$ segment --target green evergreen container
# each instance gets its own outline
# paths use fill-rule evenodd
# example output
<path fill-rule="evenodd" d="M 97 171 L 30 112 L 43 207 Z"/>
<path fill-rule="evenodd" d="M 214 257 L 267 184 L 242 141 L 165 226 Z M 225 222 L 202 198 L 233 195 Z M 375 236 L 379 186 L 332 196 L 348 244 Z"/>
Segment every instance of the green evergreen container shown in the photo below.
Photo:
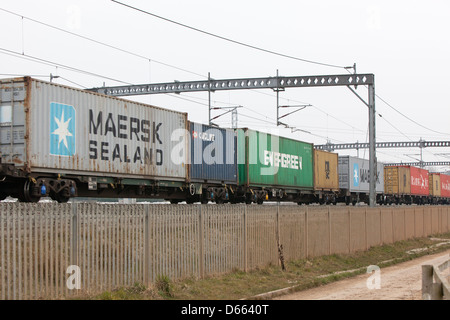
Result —
<path fill-rule="evenodd" d="M 252 130 L 246 128 L 244 129 L 237 129 L 238 147 L 238 162 L 239 184 L 252 187 L 278 187 L 300 189 L 308 189 L 312 190 L 314 186 L 313 169 L 313 144 Z"/>

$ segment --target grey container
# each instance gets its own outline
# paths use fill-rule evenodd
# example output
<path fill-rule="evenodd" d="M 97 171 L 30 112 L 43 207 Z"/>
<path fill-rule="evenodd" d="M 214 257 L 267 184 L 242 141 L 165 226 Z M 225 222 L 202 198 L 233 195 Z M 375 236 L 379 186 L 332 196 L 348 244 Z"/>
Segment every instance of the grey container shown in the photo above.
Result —
<path fill-rule="evenodd" d="M 339 188 L 348 190 L 351 192 L 356 192 L 369 193 L 370 186 L 369 185 L 370 179 L 369 162 L 368 160 L 349 156 L 339 156 L 338 162 L 339 180 Z M 377 162 L 376 185 L 376 193 L 384 193 L 384 164 Z"/>
<path fill-rule="evenodd" d="M 237 145 L 237 140 L 236 135 L 233 129 L 224 129 L 198 123 L 190 122 L 190 152 L 191 156 L 190 171 L 190 180 L 194 182 L 226 184 L 237 184 L 237 170 L 238 170 L 236 149 Z"/>
<path fill-rule="evenodd" d="M 177 140 L 176 132 L 185 132 L 187 124 L 187 114 L 164 109 L 131 101 L 120 99 L 25 77 L 0 80 L 0 150 L 2 163 L 11 163 L 28 172 L 49 172 L 65 174 L 94 175 L 104 174 L 111 177 L 130 178 L 145 178 L 168 179 L 176 181 L 185 181 L 187 176 L 188 153 L 172 154 L 173 150 L 186 142 L 181 138 Z"/>

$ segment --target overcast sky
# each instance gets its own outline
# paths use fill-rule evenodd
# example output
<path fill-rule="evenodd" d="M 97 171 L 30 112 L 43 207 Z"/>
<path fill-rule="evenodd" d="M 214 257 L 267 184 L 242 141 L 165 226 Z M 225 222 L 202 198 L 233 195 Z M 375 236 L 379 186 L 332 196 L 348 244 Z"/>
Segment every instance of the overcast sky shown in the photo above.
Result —
<path fill-rule="evenodd" d="M 449 60 L 450 0 L 412 1 L 375 1 L 353 0 L 340 1 L 324 0 L 320 1 L 287 0 L 169 1 L 119 0 L 125 3 L 153 14 L 232 40 L 297 58 L 286 58 L 222 40 L 149 15 L 108 0 L 52 0 L 0 0 L 0 78 L 6 78 L 10 75 L 31 75 L 47 81 L 50 74 L 61 76 L 53 82 L 83 88 L 117 85 L 199 80 L 207 79 L 208 72 L 217 79 L 261 77 L 275 76 L 278 70 L 280 76 L 346 74 L 344 67 L 356 65 L 358 73 L 371 73 L 375 75 L 377 141 L 450 140 L 450 111 L 448 95 L 450 85 Z M 362 142 L 368 142 L 368 109 L 347 87 L 328 88 L 293 88 L 280 93 L 280 105 L 312 105 L 284 119 L 287 124 L 308 132 L 295 132 L 277 127 L 281 135 L 316 144 Z M 238 126 L 267 131 L 276 130 L 276 93 L 270 90 L 213 92 L 211 99 L 214 107 L 244 106 L 238 110 Z M 189 113 L 189 121 L 208 123 L 208 93 L 202 92 L 177 95 L 154 95 L 128 98 L 162 107 Z M 378 160 L 384 162 L 414 161 L 420 157 L 418 149 L 378 149 Z M 423 150 L 423 161 L 450 161 L 450 148 L 428 148 Z M 228 127 L 232 126 L 230 114 L 217 119 L 216 123 Z M 357 92 L 367 100 L 366 88 L 358 87 Z M 360 150 L 358 156 L 368 158 L 368 150 Z M 338 153 L 357 155 L 355 149 Z M 436 167 L 442 171 L 450 168 Z M 221 112 L 214 111 L 213 117 Z"/>

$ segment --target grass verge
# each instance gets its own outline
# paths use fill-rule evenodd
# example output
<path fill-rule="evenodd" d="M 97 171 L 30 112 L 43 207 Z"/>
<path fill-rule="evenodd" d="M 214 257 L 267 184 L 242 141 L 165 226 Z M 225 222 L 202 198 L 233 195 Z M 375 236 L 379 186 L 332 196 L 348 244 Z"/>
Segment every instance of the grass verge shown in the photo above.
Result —
<path fill-rule="evenodd" d="M 413 259 L 425 255 L 437 253 L 450 249 L 450 232 L 444 234 L 436 235 L 426 238 L 417 238 L 380 246 L 372 247 L 368 250 L 349 254 L 336 254 L 310 258 L 287 262 L 285 271 L 281 271 L 281 266 L 271 265 L 246 272 L 236 270 L 227 274 L 212 276 L 203 279 L 191 278 L 176 281 L 172 281 L 164 276 L 158 278 L 154 285 L 150 288 L 137 284 L 130 288 L 121 288 L 94 296 L 82 297 L 80 299 L 135 300 L 234 300 L 250 298 L 257 299 L 257 295 L 264 293 L 286 288 L 290 288 L 290 292 L 300 291 L 367 272 L 366 267 L 370 265 L 376 265 L 384 267 Z M 437 240 L 434 238 L 447 239 L 447 243 L 443 240 Z"/>

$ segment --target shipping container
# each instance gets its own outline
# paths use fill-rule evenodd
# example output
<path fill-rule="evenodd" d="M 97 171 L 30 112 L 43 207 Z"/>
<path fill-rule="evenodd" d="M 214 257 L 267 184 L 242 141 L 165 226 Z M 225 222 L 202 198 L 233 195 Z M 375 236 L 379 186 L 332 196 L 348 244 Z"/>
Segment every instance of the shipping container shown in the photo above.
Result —
<path fill-rule="evenodd" d="M 385 166 L 384 170 L 385 188 L 385 193 L 391 195 L 407 195 L 411 194 L 411 181 L 410 168 L 406 166 Z"/>
<path fill-rule="evenodd" d="M 428 196 L 429 194 L 429 175 L 428 170 L 423 169 L 411 166 L 410 168 L 411 182 L 411 195 Z"/>
<path fill-rule="evenodd" d="M 440 175 L 441 179 L 441 197 L 448 198 L 450 198 L 450 175 L 442 174 Z"/>
<path fill-rule="evenodd" d="M 369 193 L 370 189 L 370 179 L 369 160 L 359 158 L 350 156 L 339 156 L 338 162 L 339 178 L 339 187 L 342 189 L 349 190 L 350 192 Z M 377 163 L 376 180 L 376 193 L 380 194 L 384 192 L 384 163 Z"/>
<path fill-rule="evenodd" d="M 197 123 L 190 122 L 190 153 L 191 157 L 190 168 L 190 182 L 229 184 L 237 185 L 237 168 L 236 135 L 234 129 L 225 129 Z"/>
<path fill-rule="evenodd" d="M 338 154 L 319 150 L 314 149 L 314 190 L 333 191 L 339 191 L 339 184 L 338 161 Z"/>
<path fill-rule="evenodd" d="M 429 176 L 429 195 L 433 196 L 434 197 L 441 197 L 441 183 L 440 174 L 438 173 L 430 173 Z"/>
<path fill-rule="evenodd" d="M 256 131 L 245 128 L 246 129 L 237 129 L 238 137 L 238 142 L 239 184 L 245 186 L 274 187 L 280 187 L 313 190 L 313 146 L 312 144 L 275 135 Z"/>
<path fill-rule="evenodd" d="M 11 163 L 27 172 L 105 176 L 121 178 L 156 179 L 175 181 L 185 181 L 187 174 L 188 153 L 171 153 L 185 142 L 179 133 L 187 130 L 187 114 L 126 100 L 98 94 L 65 86 L 25 77 L 1 80 L 0 100 L 0 149 L 3 163 Z"/>

